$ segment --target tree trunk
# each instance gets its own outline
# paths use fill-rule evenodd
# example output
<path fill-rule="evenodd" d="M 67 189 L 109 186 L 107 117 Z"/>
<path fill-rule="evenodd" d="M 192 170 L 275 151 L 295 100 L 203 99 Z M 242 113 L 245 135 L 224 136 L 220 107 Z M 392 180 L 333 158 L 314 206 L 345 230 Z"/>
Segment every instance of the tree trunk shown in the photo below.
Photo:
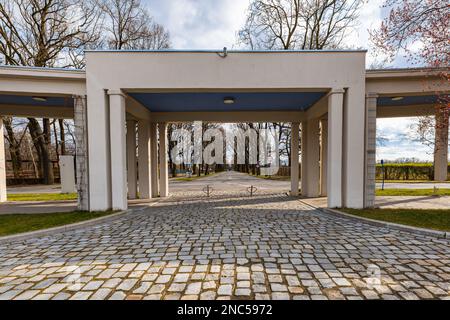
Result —
<path fill-rule="evenodd" d="M 7 132 L 9 144 L 9 151 L 12 163 L 14 178 L 20 178 L 21 174 L 22 165 L 22 161 L 20 151 L 20 145 L 15 136 L 14 131 L 12 127 L 12 118 L 4 118 L 4 124 Z"/>
<path fill-rule="evenodd" d="M 38 154 L 41 166 L 43 181 L 44 184 L 50 185 L 54 183 L 53 167 L 50 159 L 49 144 L 50 137 L 44 133 L 46 132 L 49 133 L 50 131 L 49 123 L 48 119 L 44 119 L 44 132 L 43 132 L 39 123 L 35 118 L 28 118 L 29 122 L 29 130 L 33 140 L 34 145 Z"/>
<path fill-rule="evenodd" d="M 63 119 L 58 119 L 60 131 L 60 155 L 66 155 L 65 135 L 64 121 Z"/>
<path fill-rule="evenodd" d="M 58 165 L 59 165 L 59 155 L 60 157 L 59 151 L 59 147 L 58 136 L 56 126 L 56 120 L 55 118 L 52 122 L 53 132 L 55 141 L 55 145 L 56 157 Z"/>

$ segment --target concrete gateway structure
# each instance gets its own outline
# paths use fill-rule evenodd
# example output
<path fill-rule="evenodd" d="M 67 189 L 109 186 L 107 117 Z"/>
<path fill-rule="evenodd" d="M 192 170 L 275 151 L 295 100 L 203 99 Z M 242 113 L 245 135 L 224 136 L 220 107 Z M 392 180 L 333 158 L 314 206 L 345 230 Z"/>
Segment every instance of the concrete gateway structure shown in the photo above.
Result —
<path fill-rule="evenodd" d="M 302 125 L 302 153 L 301 192 L 306 197 L 328 196 L 328 206 L 358 208 L 374 206 L 375 193 L 376 117 L 401 117 L 434 114 L 438 94 L 450 92 L 450 84 L 442 82 L 439 70 L 416 69 L 392 70 L 365 70 L 365 51 L 234 51 L 225 55 L 212 51 L 87 51 L 86 56 L 86 71 L 6 66 L 0 67 L 0 116 L 24 116 L 62 118 L 74 118 L 76 133 L 77 182 L 80 209 L 94 211 L 127 208 L 127 196 L 134 199 L 139 191 L 140 198 L 168 197 L 167 140 L 167 124 L 173 122 L 199 121 L 214 122 L 292 122 L 291 194 L 295 196 L 299 194 L 299 126 Z M 435 178 L 444 180 L 447 169 L 448 148 L 441 148 Z M 5 165 L 4 152 L 0 152 L 1 201 L 6 200 Z M 236 103 L 230 106 L 223 103 L 225 97 L 234 97 Z M 436 134 L 448 136 L 448 128 L 441 128 Z M 3 135 L 0 135 L 0 147 L 3 147 Z M 136 140 L 138 145 L 138 158 L 136 159 Z"/>

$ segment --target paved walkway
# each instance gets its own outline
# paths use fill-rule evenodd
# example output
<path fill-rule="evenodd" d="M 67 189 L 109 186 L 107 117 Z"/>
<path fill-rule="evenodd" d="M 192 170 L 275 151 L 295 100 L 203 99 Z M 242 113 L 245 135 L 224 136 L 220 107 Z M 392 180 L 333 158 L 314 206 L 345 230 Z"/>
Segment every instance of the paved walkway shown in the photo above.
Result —
<path fill-rule="evenodd" d="M 238 190 L 233 193 L 217 193 L 211 198 L 202 197 L 202 192 L 176 193 L 173 197 L 150 208 L 97 226 L 53 236 L 0 244 L 0 299 L 271 299 L 450 299 L 450 242 L 416 235 L 383 229 L 346 219 L 327 215 L 283 194 L 260 194 L 250 199 L 245 192 Z"/>
<path fill-rule="evenodd" d="M 256 187 L 259 191 L 268 192 L 288 192 L 290 189 L 290 181 L 284 181 L 264 179 L 251 176 L 247 174 L 231 171 L 229 172 L 224 172 L 208 177 L 193 180 L 188 182 L 184 181 L 170 180 L 169 187 L 171 192 L 183 192 L 187 190 L 192 191 L 202 191 L 208 184 L 213 190 L 213 192 L 224 192 L 229 191 L 234 192 L 239 191 L 245 193 L 248 188 L 252 186 Z"/>

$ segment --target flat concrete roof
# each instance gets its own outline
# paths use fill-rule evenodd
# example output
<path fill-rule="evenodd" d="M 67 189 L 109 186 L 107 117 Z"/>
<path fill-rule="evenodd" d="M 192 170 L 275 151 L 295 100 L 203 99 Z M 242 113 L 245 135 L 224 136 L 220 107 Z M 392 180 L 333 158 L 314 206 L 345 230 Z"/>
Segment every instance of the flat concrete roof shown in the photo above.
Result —
<path fill-rule="evenodd" d="M 364 53 L 368 51 L 366 49 L 354 50 L 346 50 L 330 49 L 328 50 L 227 50 L 227 53 L 231 54 L 236 53 L 244 53 L 248 54 L 259 53 L 264 53 L 268 54 L 273 53 L 337 53 L 356 52 L 360 52 Z M 225 51 L 223 49 L 211 50 L 188 50 L 166 49 L 161 50 L 85 50 L 85 52 L 90 53 L 103 53 L 107 52 L 120 53 L 175 53 L 222 53 Z"/>

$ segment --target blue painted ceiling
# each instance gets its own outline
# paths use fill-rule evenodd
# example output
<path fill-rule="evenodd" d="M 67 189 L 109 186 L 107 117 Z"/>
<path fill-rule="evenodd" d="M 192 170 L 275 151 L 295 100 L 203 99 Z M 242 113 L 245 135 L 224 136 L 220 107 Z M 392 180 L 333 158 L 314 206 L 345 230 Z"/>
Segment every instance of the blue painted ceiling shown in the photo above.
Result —
<path fill-rule="evenodd" d="M 62 97 L 45 97 L 48 101 L 38 101 L 34 100 L 32 96 L 5 95 L 0 95 L 0 105 L 4 104 L 5 105 L 20 105 L 43 106 L 61 106 L 72 107 L 74 104 L 72 98 Z"/>
<path fill-rule="evenodd" d="M 308 109 L 327 93 L 323 92 L 244 92 L 210 92 L 208 93 L 130 93 L 129 95 L 153 112 L 196 112 L 219 111 L 300 111 Z M 234 98 L 235 104 L 224 104 L 224 98 Z"/>

